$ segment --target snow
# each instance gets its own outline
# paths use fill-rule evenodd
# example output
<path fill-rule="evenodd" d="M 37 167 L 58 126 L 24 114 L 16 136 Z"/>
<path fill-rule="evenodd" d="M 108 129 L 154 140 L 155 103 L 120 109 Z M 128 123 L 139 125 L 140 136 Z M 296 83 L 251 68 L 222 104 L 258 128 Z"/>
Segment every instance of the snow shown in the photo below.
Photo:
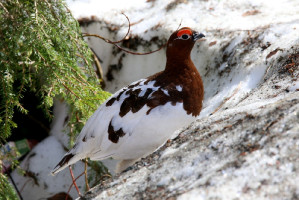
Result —
<path fill-rule="evenodd" d="M 168 148 L 168 149 L 164 151 L 162 155 L 161 154 L 160 159 L 162 159 L 170 155 L 175 153 L 177 150 L 177 149 L 172 148 Z"/>
<path fill-rule="evenodd" d="M 144 193 L 149 195 L 148 188 L 160 186 L 176 194 L 179 199 L 232 199 L 236 198 L 259 199 L 267 198 L 278 199 L 276 195 L 299 195 L 298 189 L 291 188 L 299 182 L 298 175 L 294 177 L 294 172 L 299 166 L 294 162 L 288 158 L 294 159 L 294 149 L 298 149 L 298 140 L 291 138 L 298 138 L 298 129 L 294 120 L 298 118 L 298 112 L 294 110 L 282 110 L 283 119 L 277 118 L 267 136 L 262 132 L 257 135 L 254 131 L 263 129 L 270 124 L 266 121 L 275 115 L 274 109 L 278 111 L 290 104 L 292 98 L 298 96 L 299 82 L 284 75 L 278 78 L 273 78 L 284 63 L 281 59 L 285 59 L 298 48 L 299 40 L 298 34 L 299 26 L 299 0 L 236 0 L 182 1 L 186 2 L 158 0 L 153 1 L 139 0 L 126 1 L 120 0 L 109 1 L 89 0 L 67 0 L 66 3 L 76 18 L 96 16 L 99 20 L 81 28 L 83 32 L 99 34 L 112 40 L 119 40 L 126 34 L 128 26 L 126 19 L 121 13 L 123 12 L 129 17 L 132 24 L 130 38 L 136 37 L 138 41 L 134 46 L 139 53 L 157 49 L 182 22 L 182 26 L 189 26 L 206 35 L 205 40 L 195 44 L 191 57 L 202 77 L 205 88 L 205 97 L 201 114 L 196 122 L 191 125 L 182 135 L 193 133 L 192 138 L 179 145 L 174 144 L 161 152 L 154 164 L 136 171 L 123 174 L 95 199 L 111 198 L 118 199 L 129 198 L 136 194 Z M 66 191 L 71 182 L 67 169 L 63 171 L 55 177 L 49 176 L 50 171 L 65 152 L 64 147 L 68 147 L 68 138 L 64 132 L 67 107 L 64 103 L 57 100 L 54 107 L 54 118 L 50 137 L 34 148 L 22 163 L 24 168 L 39 174 L 40 187 L 34 185 L 32 179 L 20 176 L 14 171 L 13 176 L 19 188 L 24 187 L 22 192 L 24 199 L 46 198 L 57 192 Z M 88 44 L 100 58 L 104 76 L 110 70 L 114 79 L 110 80 L 105 76 L 106 90 L 114 92 L 135 81 L 163 70 L 166 62 L 165 49 L 150 55 L 142 56 L 130 55 L 123 52 L 115 53 L 114 47 L 96 38 L 88 38 Z M 247 154 L 240 158 L 240 148 L 253 143 L 258 144 L 261 148 Z M 247 114 L 260 118 L 252 123 L 246 120 Z M 82 163 L 78 162 L 74 173 L 79 174 L 82 170 Z M 115 26 L 120 29 L 111 31 L 108 26 Z M 84 188 L 84 183 L 79 178 L 79 185 Z M 72 188 L 71 192 L 72 198 L 77 196 Z M 114 70 L 111 65 L 117 65 L 120 69 Z M 159 37 L 157 42 L 151 41 L 154 37 Z M 178 91 L 182 90 L 182 86 L 176 86 Z M 276 106 L 282 102 L 286 103 L 282 106 Z M 295 191 L 287 191 L 286 186 Z M 177 130 L 174 135 L 182 132 Z M 235 167 L 234 162 L 241 166 Z M 241 126 L 236 122 L 242 121 Z M 110 168 L 113 172 L 113 163 Z M 47 183 L 47 188 L 42 186 Z M 278 85 L 280 89 L 273 87 Z"/>
<path fill-rule="evenodd" d="M 48 198 L 62 191 L 67 192 L 72 182 L 70 175 L 68 170 L 63 171 L 56 176 L 51 176 L 50 172 L 61 158 L 66 152 L 57 137 L 53 136 L 50 136 L 44 140 L 32 149 L 28 156 L 22 161 L 21 166 L 25 171 L 29 175 L 23 176 L 19 174 L 17 170 L 13 171 L 12 176 L 18 188 L 22 195 L 23 199 L 35 199 Z M 84 169 L 84 165 L 82 162 L 78 162 L 78 163 L 74 165 L 73 170 L 75 176 L 79 175 Z M 80 178 L 77 182 L 79 188 L 83 189 L 85 185 L 84 178 Z M 73 187 L 69 193 L 73 197 L 77 197 L 77 192 Z"/>
<path fill-rule="evenodd" d="M 225 62 L 221 64 L 219 68 L 219 71 L 223 71 L 224 69 L 228 67 L 228 66 L 227 62 Z"/>
<path fill-rule="evenodd" d="M 154 32 L 143 33 L 158 24 L 162 25 L 167 29 L 176 29 L 182 19 L 182 24 L 193 27 L 200 27 L 205 30 L 214 30 L 218 29 L 233 30 L 251 30 L 269 23 L 273 24 L 287 22 L 297 19 L 299 2 L 295 0 L 267 0 L 263 1 L 255 0 L 244 1 L 246 0 L 210 1 L 208 2 L 198 1 L 182 3 L 172 7 L 169 5 L 175 1 L 158 0 L 150 2 L 143 0 L 133 0 L 129 2 L 118 0 L 110 1 L 86 0 L 77 1 L 67 0 L 67 4 L 75 17 L 75 18 L 95 16 L 113 24 L 124 24 L 125 20 L 120 13 L 125 12 L 130 18 L 132 23 L 140 22 L 131 27 L 133 34 L 143 35 L 144 39 L 150 39 L 154 36 L 160 33 Z M 256 14 L 244 16 L 247 11 L 253 11 L 256 10 Z M 122 28 L 121 34 L 126 32 L 126 28 Z"/>
<path fill-rule="evenodd" d="M 179 85 L 175 87 L 177 88 L 176 89 L 180 92 L 182 91 L 182 87 Z"/>
<path fill-rule="evenodd" d="M 89 0 L 80 0 L 82 1 L 74 0 L 66 0 L 66 2 L 69 8 L 72 12 L 75 18 L 84 17 L 88 17 L 94 15 L 96 16 L 113 12 L 117 12 L 127 10 L 140 8 L 144 8 L 147 6 L 146 5 L 145 1 L 135 0 L 131 0 L 130 3 L 120 0 L 109 1 Z"/>
<path fill-rule="evenodd" d="M 62 144 L 64 147 L 68 147 L 69 145 L 69 138 L 68 134 L 66 134 L 68 130 L 67 127 L 68 120 L 69 118 L 68 113 L 68 109 L 66 103 L 62 101 L 64 100 L 55 99 L 54 101 L 54 105 L 53 112 L 54 117 L 51 124 L 51 128 L 50 135 L 54 135 Z"/>
<path fill-rule="evenodd" d="M 292 92 L 297 91 L 299 90 L 299 81 L 297 81 L 291 85 L 288 89 L 288 90 Z"/>
<path fill-rule="evenodd" d="M 261 122 L 267 124 L 267 112 L 280 102 L 285 101 L 289 94 L 295 96 L 299 86 L 298 81 L 290 82 L 290 78 L 284 76 L 277 79 L 272 78 L 283 63 L 282 59 L 287 59 L 299 43 L 298 33 L 299 25 L 299 0 L 287 0 L 261 1 L 257 0 L 197 1 L 188 1 L 184 2 L 156 0 L 148 2 L 144 1 L 132 2 L 124 8 L 121 1 L 112 1 L 113 9 L 104 10 L 110 3 L 100 8 L 102 2 L 90 1 L 90 5 L 94 10 L 92 14 L 76 7 L 81 1 L 73 2 L 67 1 L 76 18 L 85 17 L 95 14 L 100 20 L 82 28 L 84 32 L 96 33 L 115 40 L 123 37 L 127 30 L 127 23 L 121 14 L 123 10 L 134 24 L 131 28 L 130 37 L 139 37 L 141 44 L 136 44 L 137 51 L 142 52 L 156 49 L 158 44 L 167 40 L 169 36 L 178 26 L 182 20 L 182 26 L 189 26 L 206 35 L 205 40 L 195 44 L 191 57 L 202 77 L 205 88 L 204 106 L 198 121 L 190 126 L 182 135 L 193 138 L 178 146 L 174 143 L 171 147 L 160 150 L 160 156 L 152 166 L 141 168 L 133 173 L 128 172 L 122 175 L 127 181 L 117 186 L 116 191 L 112 188 L 105 190 L 102 194 L 113 193 L 115 199 L 123 197 L 118 188 L 123 188 L 125 197 L 129 194 L 138 199 L 141 190 L 148 195 L 152 195 L 149 188 L 157 186 L 164 188 L 167 195 L 172 192 L 178 194 L 178 199 L 204 199 L 213 198 L 228 199 L 241 198 L 245 196 L 249 199 L 256 199 L 267 196 L 270 198 L 285 191 L 282 186 L 277 186 L 281 181 L 287 185 L 292 185 L 298 178 L 293 181 L 289 178 L 293 176 L 294 164 L 284 160 L 296 146 L 296 140 L 292 144 L 288 139 L 296 136 L 296 132 L 288 132 L 289 136 L 279 134 L 288 128 L 287 118 L 280 122 L 271 130 L 271 134 L 278 133 L 280 139 L 271 143 L 267 136 L 260 138 L 253 132 L 264 128 Z M 163 69 L 165 65 L 165 49 L 156 53 L 145 56 L 134 56 L 126 54 L 121 61 L 121 70 L 113 71 L 114 81 L 106 80 L 107 90 L 113 92 L 132 82 L 150 75 Z M 113 48 L 103 42 L 92 38 L 89 43 L 103 61 L 102 66 L 105 75 L 109 69 L 110 65 L 119 64 L 121 53 L 112 55 Z M 239 152 L 230 148 L 245 146 L 255 142 L 262 148 L 244 155 L 244 164 Z M 244 125 L 247 114 L 262 117 L 253 123 L 248 122 L 248 127 Z M 102 21 L 119 26 L 119 30 L 107 31 L 107 24 Z M 143 186 L 136 187 L 140 173 L 145 179 Z M 160 42 L 145 43 L 158 36 Z M 196 130 L 195 139 L 187 134 Z M 241 167 L 234 167 L 233 162 L 241 162 Z M 238 121 L 242 122 L 238 129 L 236 125 Z M 208 133 L 214 133 L 214 136 L 207 136 Z M 106 196 L 99 194 L 98 199 Z M 277 169 L 278 161 L 282 162 Z M 176 131 L 176 135 L 181 131 Z"/>

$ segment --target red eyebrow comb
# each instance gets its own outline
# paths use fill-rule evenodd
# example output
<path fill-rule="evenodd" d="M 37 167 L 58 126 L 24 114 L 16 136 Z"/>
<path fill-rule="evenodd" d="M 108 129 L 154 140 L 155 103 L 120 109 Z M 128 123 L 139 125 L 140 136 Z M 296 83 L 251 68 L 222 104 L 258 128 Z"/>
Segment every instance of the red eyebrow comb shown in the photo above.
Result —
<path fill-rule="evenodd" d="M 183 29 L 181 30 L 177 33 L 178 38 L 179 36 L 180 38 L 183 34 L 192 35 L 192 31 L 188 29 Z"/>

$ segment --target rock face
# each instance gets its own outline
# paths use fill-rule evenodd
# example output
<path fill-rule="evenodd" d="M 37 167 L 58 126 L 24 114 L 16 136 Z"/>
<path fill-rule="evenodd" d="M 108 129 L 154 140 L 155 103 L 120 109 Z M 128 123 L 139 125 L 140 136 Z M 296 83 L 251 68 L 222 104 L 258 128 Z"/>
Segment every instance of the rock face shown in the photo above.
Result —
<path fill-rule="evenodd" d="M 261 105 L 254 109 L 242 109 L 232 112 L 228 109 L 224 112 L 220 112 L 210 117 L 206 117 L 194 123 L 180 134 L 176 139 L 167 144 L 158 151 L 136 164 L 133 169 L 114 178 L 114 180 L 105 182 L 94 188 L 85 195 L 85 199 L 152 199 L 159 198 L 166 199 L 172 197 L 180 199 L 299 199 L 298 178 L 299 160 L 298 156 L 299 140 L 299 129 L 298 125 L 299 115 L 299 101 L 298 94 L 290 94 L 277 101 L 265 105 Z"/>
<path fill-rule="evenodd" d="M 132 42 L 126 41 L 121 44 L 133 50 L 144 51 L 155 49 L 167 39 L 170 33 L 176 29 L 179 22 L 183 17 L 182 26 L 190 26 L 206 35 L 206 40 L 195 45 L 192 54 L 192 58 L 202 76 L 205 87 L 205 96 L 204 107 L 198 120 L 180 132 L 176 138 L 170 141 L 154 153 L 135 164 L 130 170 L 101 183 L 86 194 L 82 199 L 210 199 L 299 199 L 299 80 L 299 40 L 298 36 L 299 22 L 299 3 L 295 1 L 247 1 L 242 3 L 233 1 L 202 1 L 198 2 L 170 1 L 148 1 L 139 7 L 127 8 L 126 13 L 135 24 L 131 30 L 139 35 L 131 35 Z M 88 40 L 90 45 L 101 59 L 108 90 L 112 92 L 129 83 L 163 69 L 165 62 L 164 51 L 146 56 L 127 55 L 93 38 Z M 83 27 L 83 32 L 97 33 L 110 38 L 121 38 L 127 30 L 118 23 L 120 18 L 104 12 L 97 16 L 100 20 L 89 20 L 87 25 Z M 84 15 L 75 9 L 74 14 L 78 17 Z M 120 13 L 120 9 L 116 8 L 115 12 Z M 75 8 L 75 3 L 69 6 Z M 290 8 L 288 12 L 283 8 Z M 106 29 L 108 24 L 111 30 Z"/>
<path fill-rule="evenodd" d="M 164 199 L 172 197 L 180 199 L 299 199 L 299 158 L 298 154 L 299 146 L 299 103 L 298 80 L 298 68 L 299 58 L 298 41 L 292 45 L 278 52 L 275 58 L 270 58 L 274 51 L 270 51 L 263 59 L 255 57 L 256 60 L 264 60 L 264 64 L 268 66 L 259 84 L 246 94 L 238 96 L 242 86 L 237 87 L 231 95 L 224 99 L 221 108 L 212 114 L 199 119 L 180 133 L 178 137 L 165 145 L 161 149 L 134 165 L 132 169 L 108 181 L 101 183 L 85 195 L 85 199 L 149 199 L 160 198 Z M 259 44 L 255 40 L 239 51 L 245 52 L 255 51 Z M 259 37 L 270 30 L 266 29 L 259 33 Z M 291 71 L 289 66 L 296 66 Z M 240 65 L 245 68 L 243 61 Z"/>

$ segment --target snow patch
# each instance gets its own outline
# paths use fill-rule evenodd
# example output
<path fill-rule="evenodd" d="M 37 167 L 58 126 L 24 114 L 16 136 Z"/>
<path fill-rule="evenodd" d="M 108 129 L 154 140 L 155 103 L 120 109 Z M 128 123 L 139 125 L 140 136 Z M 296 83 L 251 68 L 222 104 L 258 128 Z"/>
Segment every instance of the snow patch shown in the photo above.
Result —
<path fill-rule="evenodd" d="M 173 154 L 179 150 L 175 148 L 168 148 L 164 151 L 163 151 L 162 155 L 161 153 L 160 159 L 163 159 L 167 157 L 172 154 Z"/>
<path fill-rule="evenodd" d="M 292 85 L 288 87 L 288 90 L 292 92 L 297 91 L 299 90 L 299 82 L 297 79 L 297 81 L 292 84 Z"/>
<path fill-rule="evenodd" d="M 179 85 L 175 87 L 177 88 L 176 89 L 180 92 L 181 92 L 183 88 L 181 88 L 183 87 Z"/>
<path fill-rule="evenodd" d="M 15 169 L 12 173 L 12 176 L 24 200 L 25 199 L 37 199 L 48 198 L 62 191 L 68 192 L 69 187 L 72 183 L 71 177 L 68 170 L 65 170 L 53 177 L 50 173 L 51 171 L 66 152 L 61 144 L 55 136 L 50 136 L 44 140 L 33 148 L 32 150 L 26 157 L 21 164 L 22 169 L 29 173 L 33 173 L 34 178 L 29 176 L 22 176 Z M 84 164 L 81 162 L 77 162 L 73 167 L 74 176 L 78 175 L 84 171 Z M 81 178 L 77 180 L 79 188 L 83 189 L 85 185 L 85 180 Z M 73 187 L 70 192 L 70 194 L 73 198 L 77 197 L 77 192 Z"/>

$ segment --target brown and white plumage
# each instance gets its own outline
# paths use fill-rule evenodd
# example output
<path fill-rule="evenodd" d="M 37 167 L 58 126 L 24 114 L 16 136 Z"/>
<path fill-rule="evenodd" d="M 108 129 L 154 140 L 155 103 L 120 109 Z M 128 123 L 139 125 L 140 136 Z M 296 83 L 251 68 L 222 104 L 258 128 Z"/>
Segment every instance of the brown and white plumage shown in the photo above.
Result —
<path fill-rule="evenodd" d="M 166 53 L 167 59 L 165 70 L 149 77 L 135 82 L 117 92 L 98 108 L 86 123 L 77 139 L 73 148 L 65 155 L 52 172 L 55 174 L 77 161 L 88 157 L 92 160 L 101 160 L 111 157 L 115 159 L 121 160 L 117 168 L 118 173 L 124 170 L 138 159 L 151 153 L 159 147 L 170 138 L 174 131 L 192 122 L 199 114 L 201 110 L 204 91 L 201 78 L 190 57 L 190 54 L 195 42 L 205 35 L 199 34 L 188 27 L 184 27 L 172 34 L 168 40 Z"/>

